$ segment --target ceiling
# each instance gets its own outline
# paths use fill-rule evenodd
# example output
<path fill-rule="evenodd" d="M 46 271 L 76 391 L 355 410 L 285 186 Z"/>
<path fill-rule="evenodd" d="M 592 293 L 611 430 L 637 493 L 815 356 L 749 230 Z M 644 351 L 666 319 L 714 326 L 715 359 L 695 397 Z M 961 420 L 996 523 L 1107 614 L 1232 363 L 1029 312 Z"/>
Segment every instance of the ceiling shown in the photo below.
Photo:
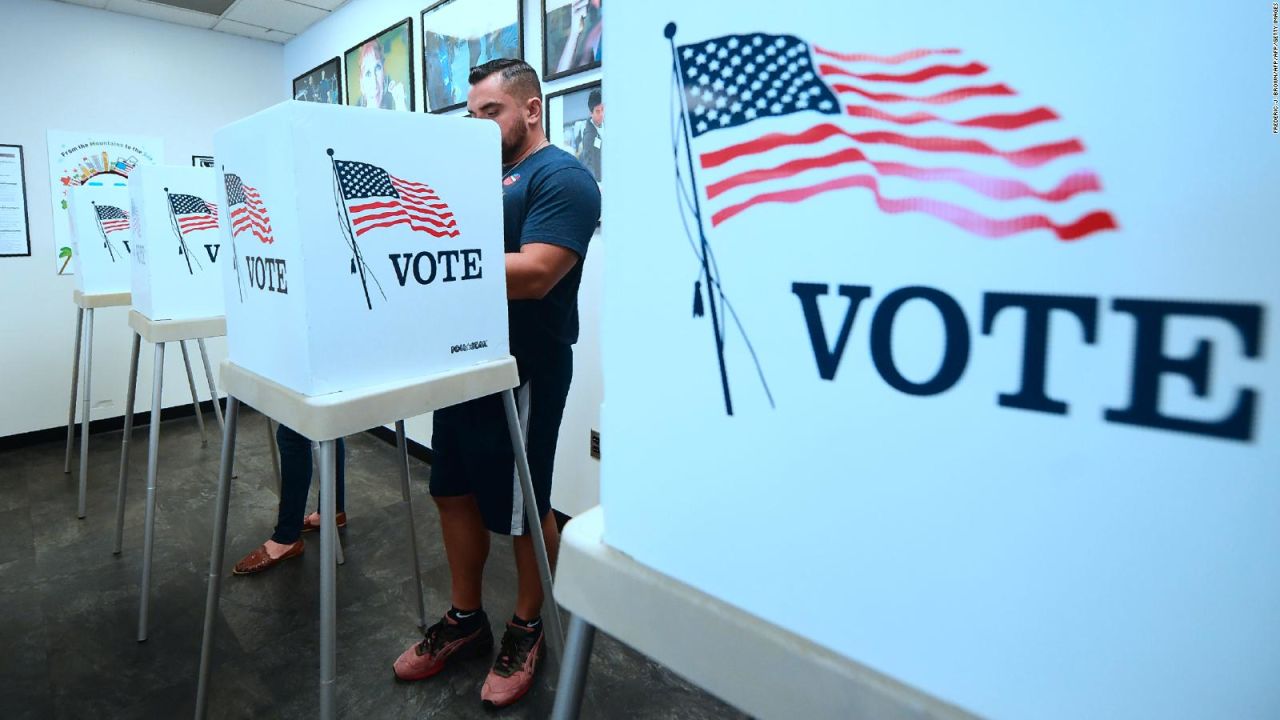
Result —
<path fill-rule="evenodd" d="M 61 0 L 69 3 L 108 10 L 279 43 L 284 43 L 344 4 L 348 0 Z"/>

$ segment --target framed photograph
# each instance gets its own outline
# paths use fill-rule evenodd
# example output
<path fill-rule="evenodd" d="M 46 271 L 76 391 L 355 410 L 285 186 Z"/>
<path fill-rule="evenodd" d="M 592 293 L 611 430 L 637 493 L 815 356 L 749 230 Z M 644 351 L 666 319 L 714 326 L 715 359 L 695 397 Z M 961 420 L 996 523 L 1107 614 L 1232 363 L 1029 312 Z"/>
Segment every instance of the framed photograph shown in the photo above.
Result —
<path fill-rule="evenodd" d="M 469 69 L 494 59 L 522 59 L 523 33 L 523 0 L 442 0 L 422 11 L 421 15 L 424 91 L 424 110 L 433 113 L 444 112 L 466 106 Z"/>
<path fill-rule="evenodd" d="M 542 0 L 543 16 L 543 58 L 544 80 L 552 80 L 601 66 L 602 0 Z"/>
<path fill-rule="evenodd" d="M 347 105 L 398 110 L 411 110 L 415 109 L 412 65 L 413 51 L 412 18 L 407 18 L 345 51 L 344 60 L 347 91 L 345 101 Z"/>
<path fill-rule="evenodd" d="M 214 166 L 214 156 L 204 156 L 192 155 L 192 167 L 213 168 Z"/>
<path fill-rule="evenodd" d="M 29 219 L 25 181 L 25 163 L 22 145 L 0 144 L 0 257 L 31 257 Z"/>
<path fill-rule="evenodd" d="M 545 99 L 545 115 L 547 126 L 547 136 L 551 143 L 574 155 L 590 171 L 603 190 L 602 175 L 602 154 L 605 116 L 601 82 L 597 81 L 550 94 Z"/>
<path fill-rule="evenodd" d="M 293 80 L 293 96 L 295 100 L 334 104 L 342 104 L 342 84 L 340 74 L 340 62 L 338 57 L 334 58 L 304 73 Z"/>

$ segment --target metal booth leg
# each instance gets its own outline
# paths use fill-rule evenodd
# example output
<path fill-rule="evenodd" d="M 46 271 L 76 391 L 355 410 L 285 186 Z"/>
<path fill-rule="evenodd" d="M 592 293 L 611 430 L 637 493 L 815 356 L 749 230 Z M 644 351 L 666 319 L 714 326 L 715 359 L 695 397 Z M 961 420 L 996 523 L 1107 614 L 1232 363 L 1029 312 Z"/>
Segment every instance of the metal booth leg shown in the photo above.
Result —
<path fill-rule="evenodd" d="M 193 411 L 200 431 L 201 437 L 202 447 L 207 446 L 207 439 L 204 422 L 194 378 L 187 348 L 184 340 L 179 341 L 192 400 Z"/>
<path fill-rule="evenodd" d="M 88 444 L 90 432 L 91 416 L 91 376 L 93 343 L 94 309 L 88 308 L 86 314 L 86 322 L 83 367 L 84 386 L 81 399 L 82 406 L 81 417 L 81 441 L 80 464 L 77 517 L 83 519 L 86 515 L 86 501 L 88 466 Z"/>
<path fill-rule="evenodd" d="M 412 553 L 413 574 L 418 602 L 417 607 L 419 614 L 420 628 L 425 631 L 428 626 L 426 616 L 426 606 L 421 575 L 418 543 L 412 505 L 407 443 L 404 420 L 398 420 L 396 424 L 396 437 L 400 468 L 402 496 L 405 507 Z"/>
<path fill-rule="evenodd" d="M 165 343 L 161 342 L 155 344 L 153 376 L 153 391 L 149 435 L 145 516 L 143 556 L 137 636 L 137 642 L 144 642 L 147 638 L 150 582 L 155 520 L 156 490 L 156 481 L 158 470 L 158 451 L 159 443 Z"/>
<path fill-rule="evenodd" d="M 551 568 L 541 523 L 542 519 L 539 515 L 526 452 L 524 440 L 513 389 L 502 392 L 516 466 L 525 500 L 524 504 L 527 521 L 533 538 L 535 553 L 539 568 L 544 597 L 544 616 L 548 622 L 549 638 L 552 650 L 557 662 L 562 660 L 564 638 L 558 606 L 554 598 Z"/>
<path fill-rule="evenodd" d="M 113 554 L 120 554 L 122 550 L 122 540 L 127 488 L 130 444 L 133 426 L 137 378 L 141 338 L 138 333 L 133 332 L 126 400 L 121 457 L 121 467 L 118 481 L 116 515 L 116 529 L 113 550 Z"/>
<path fill-rule="evenodd" d="M 321 549 L 320 572 L 320 720 L 332 720 L 335 716 L 336 641 L 336 576 L 335 557 L 337 533 L 335 519 L 336 501 L 336 440 L 326 440 L 320 443 L 320 479 Z"/>
<path fill-rule="evenodd" d="M 75 343 L 74 343 L 72 377 L 67 432 L 66 450 L 64 466 L 64 473 L 69 475 L 70 471 L 75 425 L 75 419 L 80 367 L 82 360 L 81 356 L 82 340 L 84 325 L 84 308 L 78 308 L 77 313 Z"/>
<path fill-rule="evenodd" d="M 571 614 L 564 653 L 564 660 L 560 672 L 551 720 L 575 720 L 580 716 L 589 662 L 595 635 L 595 628 L 579 616 Z"/>
<path fill-rule="evenodd" d="M 336 565 L 345 565 L 345 557 L 341 539 L 336 533 L 336 514 L 325 514 L 322 510 L 320 520 L 322 524 L 326 524 L 326 519 L 334 525 L 335 531 L 336 555 Z M 312 451 L 313 461 L 318 470 L 322 460 L 320 456 L 321 448 L 321 443 L 312 441 Z M 335 479 L 336 477 L 336 460 L 335 462 Z M 334 443 L 336 449 L 336 439 Z"/>
<path fill-rule="evenodd" d="M 215 520 L 210 557 L 207 594 L 200 659 L 195 716 L 196 720 L 202 720 L 207 714 L 209 681 L 213 643 L 213 631 L 218 609 L 221 581 L 221 570 L 224 558 L 231 480 L 231 470 L 234 460 L 239 401 L 234 396 L 228 396 L 224 432 L 222 440 L 219 481 L 215 511 Z"/>
<path fill-rule="evenodd" d="M 220 431 L 225 431 L 225 427 L 224 420 L 215 380 L 210 363 L 204 338 L 198 338 L 197 342 L 201 356 L 214 411 L 216 421 L 219 427 Z"/>

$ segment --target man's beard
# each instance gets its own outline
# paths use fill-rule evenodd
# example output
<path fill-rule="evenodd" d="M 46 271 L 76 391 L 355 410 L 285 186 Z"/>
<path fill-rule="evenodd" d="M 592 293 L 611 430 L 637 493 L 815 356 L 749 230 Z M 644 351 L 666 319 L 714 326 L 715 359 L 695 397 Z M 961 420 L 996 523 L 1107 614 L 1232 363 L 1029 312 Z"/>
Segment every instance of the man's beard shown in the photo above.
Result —
<path fill-rule="evenodd" d="M 528 136 L 529 130 L 526 125 L 521 124 L 512 131 L 511 137 L 504 137 L 502 140 L 502 161 L 504 165 L 509 165 L 513 163 L 518 159 L 518 155 L 523 147 Z"/>

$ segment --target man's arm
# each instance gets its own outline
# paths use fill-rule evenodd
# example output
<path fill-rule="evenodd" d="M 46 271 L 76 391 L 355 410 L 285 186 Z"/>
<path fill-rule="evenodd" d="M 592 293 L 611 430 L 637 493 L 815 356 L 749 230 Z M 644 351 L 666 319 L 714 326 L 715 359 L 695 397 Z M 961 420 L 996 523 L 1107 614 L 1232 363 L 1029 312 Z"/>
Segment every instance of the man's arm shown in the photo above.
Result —
<path fill-rule="evenodd" d="M 523 245 L 518 253 L 505 253 L 505 263 L 507 283 L 507 296 L 509 300 L 532 299 L 542 299 L 574 266 L 580 260 L 576 252 L 564 247 L 547 243 L 530 242 Z"/>

